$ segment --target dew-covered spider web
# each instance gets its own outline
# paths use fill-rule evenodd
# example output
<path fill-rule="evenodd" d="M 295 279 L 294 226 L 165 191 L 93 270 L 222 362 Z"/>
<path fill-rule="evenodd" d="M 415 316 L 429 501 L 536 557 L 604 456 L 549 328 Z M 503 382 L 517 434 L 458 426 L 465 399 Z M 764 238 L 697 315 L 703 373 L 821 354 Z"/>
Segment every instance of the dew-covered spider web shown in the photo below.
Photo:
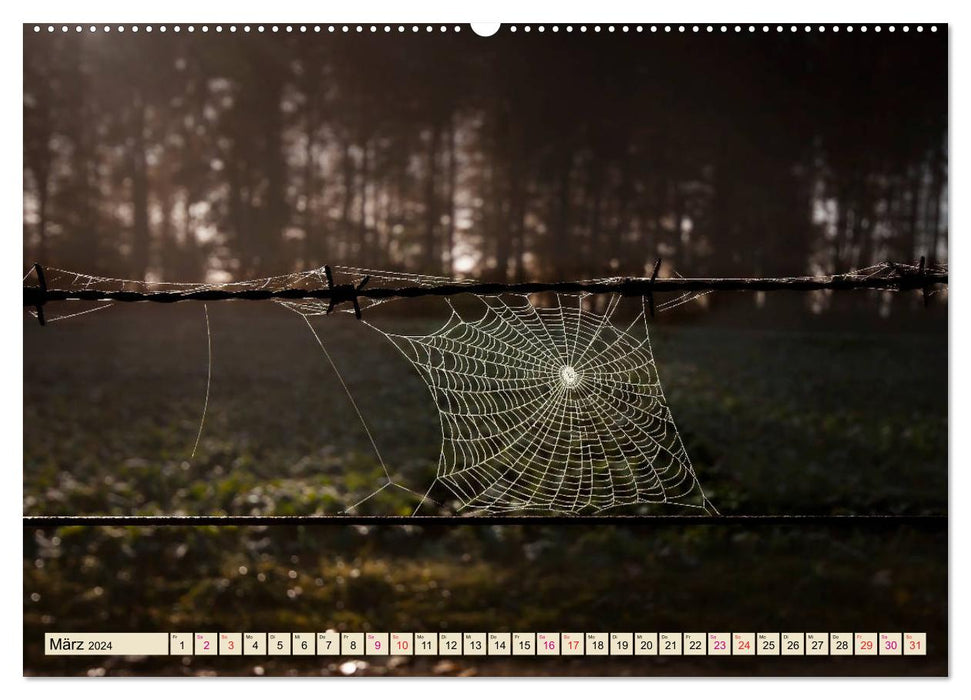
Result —
<path fill-rule="evenodd" d="M 439 410 L 442 429 L 442 447 L 436 479 L 453 493 L 464 509 L 487 512 L 534 510 L 563 513 L 585 513 L 644 503 L 663 503 L 714 510 L 701 489 L 664 396 L 650 343 L 644 305 L 625 328 L 615 327 L 610 319 L 621 298 L 614 295 L 601 315 L 584 309 L 585 295 L 556 295 L 549 306 L 538 307 L 526 296 L 480 296 L 484 309 L 479 319 L 467 319 L 450 303 L 451 317 L 437 332 L 422 336 L 385 334 L 415 366 L 427 384 Z"/>
<path fill-rule="evenodd" d="M 393 465 L 387 465 L 364 416 L 327 348 L 326 332 L 318 332 L 309 318 L 329 313 L 328 300 L 300 299 L 276 301 L 301 317 L 341 384 L 384 471 L 385 480 L 364 498 L 344 509 L 348 512 L 387 488 L 401 488 L 420 498 L 415 513 L 435 497 L 437 486 L 448 490 L 458 511 L 469 513 L 506 513 L 524 511 L 583 514 L 639 504 L 664 504 L 717 512 L 704 494 L 683 443 L 662 388 L 648 333 L 648 316 L 643 299 L 625 300 L 635 307 L 618 321 L 614 317 L 623 299 L 618 295 L 555 294 L 538 296 L 463 294 L 465 305 L 446 297 L 448 319 L 438 330 L 422 335 L 410 335 L 383 328 L 386 324 L 365 314 L 363 322 L 393 344 L 416 370 L 428 388 L 441 422 L 441 447 L 433 483 L 413 489 L 401 482 Z M 49 289 L 93 289 L 111 291 L 172 291 L 324 288 L 329 284 L 322 269 L 241 282 L 173 283 L 106 278 L 47 268 Z M 334 284 L 355 284 L 368 275 L 370 286 L 431 286 L 463 280 L 344 267 L 333 267 Z M 48 323 L 110 308 L 112 302 L 63 303 Z M 658 306 L 659 311 L 692 301 L 699 294 L 685 294 Z M 359 298 L 363 312 L 388 301 Z M 207 420 L 204 406 L 193 454 Z M 213 350 L 209 336 L 210 380 Z"/>
<path fill-rule="evenodd" d="M 479 295 L 468 292 L 441 298 L 448 318 L 436 331 L 406 335 L 381 316 L 366 312 L 395 298 L 358 297 L 364 323 L 398 349 L 425 383 L 438 414 L 442 437 L 436 473 L 430 484 L 404 484 L 396 465 L 386 464 L 366 418 L 327 347 L 327 332 L 319 332 L 309 319 L 335 312 L 353 312 L 347 302 L 333 310 L 328 299 L 275 299 L 277 303 L 300 316 L 341 385 L 383 470 L 384 481 L 343 511 L 350 512 L 387 488 L 403 489 L 419 499 L 415 512 L 447 490 L 455 509 L 464 513 L 547 512 L 584 515 L 621 507 L 640 506 L 639 513 L 672 505 L 717 513 L 701 487 L 664 394 L 651 345 L 645 299 L 610 295 L 568 294 L 522 295 Z M 323 289 L 333 285 L 357 285 L 367 278 L 370 287 L 389 288 L 474 284 L 469 280 L 333 266 L 329 280 L 324 268 L 240 282 L 178 283 L 105 277 L 45 268 L 48 289 L 163 292 Z M 48 324 L 112 308 L 112 301 L 65 301 L 45 314 Z M 204 433 L 212 375 L 213 350 L 207 306 L 203 305 L 209 364 L 204 403 L 192 452 L 193 456 Z M 896 275 L 917 271 L 917 267 L 877 265 L 843 276 L 864 279 L 887 277 L 889 290 Z M 685 293 L 657 306 L 659 312 L 693 302 L 706 293 Z M 32 272 L 23 281 L 31 285 Z"/>

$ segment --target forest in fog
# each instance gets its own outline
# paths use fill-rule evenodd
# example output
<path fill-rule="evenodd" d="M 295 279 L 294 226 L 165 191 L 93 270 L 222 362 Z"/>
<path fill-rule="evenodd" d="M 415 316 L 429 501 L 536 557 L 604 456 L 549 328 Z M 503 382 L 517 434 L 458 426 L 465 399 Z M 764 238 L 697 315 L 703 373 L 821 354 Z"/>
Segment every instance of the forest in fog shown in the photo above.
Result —
<path fill-rule="evenodd" d="M 96 274 L 143 279 L 220 281 L 278 274 L 329 263 L 505 280 L 576 278 L 643 274 L 657 255 L 686 276 L 846 272 L 879 261 L 947 257 L 947 33 L 780 33 L 672 34 L 502 30 L 489 40 L 462 32 L 323 31 L 234 32 L 210 31 L 59 32 L 24 30 L 24 260 Z"/>

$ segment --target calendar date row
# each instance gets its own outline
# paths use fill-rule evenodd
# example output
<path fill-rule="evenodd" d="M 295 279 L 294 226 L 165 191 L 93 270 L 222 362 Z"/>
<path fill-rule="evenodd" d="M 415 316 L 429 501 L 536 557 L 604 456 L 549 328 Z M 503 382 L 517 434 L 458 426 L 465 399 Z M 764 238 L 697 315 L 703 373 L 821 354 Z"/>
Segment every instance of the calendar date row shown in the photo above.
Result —
<path fill-rule="evenodd" d="M 254 656 L 788 656 L 926 656 L 926 633 L 900 632 L 724 632 L 358 632 L 331 632 L 204 632 L 138 633 L 46 633 L 44 641 L 46 655 L 106 656 L 115 655 Z"/>

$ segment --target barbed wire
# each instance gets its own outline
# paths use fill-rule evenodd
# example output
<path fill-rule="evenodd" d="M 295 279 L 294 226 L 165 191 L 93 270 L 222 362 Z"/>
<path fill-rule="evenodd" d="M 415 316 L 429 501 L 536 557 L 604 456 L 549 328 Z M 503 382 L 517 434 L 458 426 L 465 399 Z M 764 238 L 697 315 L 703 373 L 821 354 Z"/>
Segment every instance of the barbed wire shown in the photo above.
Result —
<path fill-rule="evenodd" d="M 660 258 L 656 263 L 651 277 L 619 277 L 580 281 L 503 283 L 497 282 L 461 282 L 389 287 L 366 287 L 367 277 L 354 284 L 334 284 L 329 266 L 325 266 L 328 286 L 318 288 L 257 288 L 251 289 L 223 288 L 218 285 L 181 291 L 164 290 L 48 289 L 42 265 L 34 264 L 38 284 L 23 286 L 24 307 L 35 307 L 40 323 L 44 324 L 43 305 L 63 301 L 103 301 L 123 303 L 150 302 L 154 303 L 286 300 L 314 299 L 329 301 L 329 313 L 337 304 L 352 303 L 358 319 L 360 315 L 359 299 L 381 300 L 435 296 L 523 294 L 550 292 L 581 294 L 617 293 L 622 295 L 647 297 L 653 313 L 653 295 L 657 292 L 693 292 L 738 291 L 742 292 L 879 290 L 896 291 L 921 290 L 926 304 L 933 287 L 949 284 L 947 265 L 928 266 L 922 256 L 918 264 L 887 262 L 861 272 L 820 276 L 758 277 L 679 277 L 657 278 Z"/>
<path fill-rule="evenodd" d="M 336 525 L 381 526 L 427 526 L 463 524 L 479 526 L 502 525 L 533 525 L 590 524 L 649 526 L 721 525 L 764 526 L 847 525 L 906 526 L 939 529 L 948 527 L 948 516 L 944 514 L 838 514 L 820 513 L 782 515 L 746 514 L 696 515 L 684 514 L 616 515 L 352 515 L 41 515 L 23 516 L 23 527 L 72 526 L 198 526 L 209 525 L 264 526 Z"/>

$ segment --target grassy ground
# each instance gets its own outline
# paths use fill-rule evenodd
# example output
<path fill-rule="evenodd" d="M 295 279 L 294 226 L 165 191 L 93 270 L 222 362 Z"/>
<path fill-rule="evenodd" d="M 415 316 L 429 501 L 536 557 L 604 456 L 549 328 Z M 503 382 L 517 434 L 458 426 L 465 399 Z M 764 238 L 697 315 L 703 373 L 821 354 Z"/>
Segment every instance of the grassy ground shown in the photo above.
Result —
<path fill-rule="evenodd" d="M 26 673 L 338 673 L 333 660 L 53 659 L 39 654 L 42 631 L 127 630 L 561 630 L 928 631 L 931 655 L 923 659 L 825 660 L 473 660 L 361 663 L 355 673 L 798 674 L 938 674 L 946 672 L 947 537 L 939 526 L 919 529 L 890 524 L 835 527 L 531 527 L 66 528 L 24 531 Z M 273 305 L 210 304 L 213 356 L 210 403 L 198 453 L 191 459 L 205 395 L 207 371 L 205 321 L 200 307 L 114 309 L 42 328 L 25 325 L 24 504 L 25 514 L 232 513 L 304 514 L 337 512 L 381 484 L 381 468 L 337 380 L 301 319 Z M 652 334 L 662 382 L 705 492 L 723 513 L 945 513 L 947 508 L 947 353 L 944 333 L 801 333 L 660 326 Z M 348 318 L 316 322 L 396 478 L 422 492 L 434 475 L 441 435 L 429 394 L 405 360 L 376 333 Z M 368 504 L 374 512 L 410 512 L 416 500 L 406 492 L 387 490 Z M 406 321 L 406 329 L 428 328 L 428 322 Z"/>
<path fill-rule="evenodd" d="M 927 631 L 930 655 L 924 658 L 795 662 L 789 659 L 629 659 L 625 660 L 499 659 L 408 660 L 400 664 L 366 657 L 365 673 L 620 673 L 641 675 L 722 673 L 927 675 L 946 673 L 946 535 L 940 529 L 920 530 L 900 527 L 780 528 L 527 526 L 435 528 L 67 528 L 25 531 L 25 666 L 30 673 L 258 673 L 335 673 L 342 659 L 67 658 L 42 656 L 43 631 L 411 631 Z"/>
<path fill-rule="evenodd" d="M 338 381 L 301 318 L 276 306 L 211 305 L 213 360 L 210 402 L 197 455 L 190 459 L 202 416 L 207 374 L 205 323 L 201 307 L 117 309 L 42 329 L 31 323 L 25 329 L 25 512 L 29 514 L 126 513 L 335 513 L 383 484 L 381 467 Z M 663 386 L 702 485 L 722 513 L 941 513 L 946 509 L 947 369 L 946 338 L 943 334 L 803 333 L 659 326 L 652 338 Z M 382 336 L 343 315 L 314 322 L 368 422 L 382 455 L 397 479 L 422 494 L 434 478 L 441 438 L 433 400 L 413 369 Z M 371 505 L 373 512 L 412 512 L 416 499 L 402 491 L 386 491 Z M 418 332 L 435 324 L 410 320 L 403 330 Z M 451 495 L 441 489 L 433 494 L 442 501 Z"/>

